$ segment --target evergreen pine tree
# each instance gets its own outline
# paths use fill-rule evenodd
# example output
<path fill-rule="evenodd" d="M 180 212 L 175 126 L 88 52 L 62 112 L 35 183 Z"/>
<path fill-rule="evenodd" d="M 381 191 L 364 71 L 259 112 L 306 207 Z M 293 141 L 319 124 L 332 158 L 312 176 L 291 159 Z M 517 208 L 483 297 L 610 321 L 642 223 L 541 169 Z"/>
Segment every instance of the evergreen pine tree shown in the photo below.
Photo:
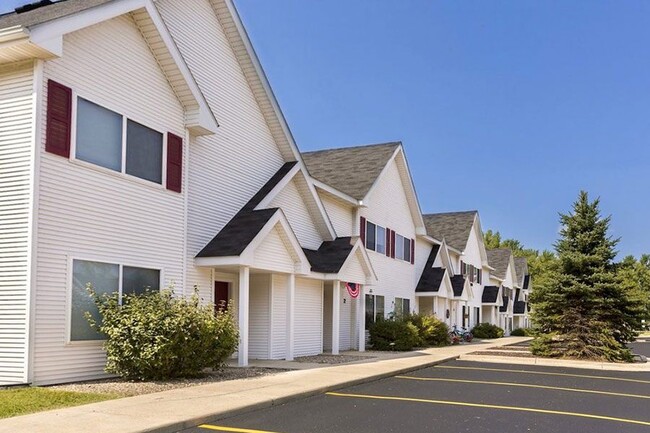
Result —
<path fill-rule="evenodd" d="M 559 215 L 562 226 L 559 240 L 554 244 L 558 258 L 556 267 L 542 284 L 537 284 L 531 299 L 533 306 L 533 318 L 542 334 L 532 344 L 533 352 L 542 356 L 570 357 L 613 360 L 630 360 L 631 355 L 625 344 L 633 339 L 639 324 L 638 310 L 616 271 L 616 267 L 613 261 L 617 253 L 615 248 L 619 240 L 608 235 L 611 217 L 604 218 L 600 215 L 599 198 L 590 203 L 587 192 L 581 191 L 578 200 L 574 203 L 572 212 Z"/>

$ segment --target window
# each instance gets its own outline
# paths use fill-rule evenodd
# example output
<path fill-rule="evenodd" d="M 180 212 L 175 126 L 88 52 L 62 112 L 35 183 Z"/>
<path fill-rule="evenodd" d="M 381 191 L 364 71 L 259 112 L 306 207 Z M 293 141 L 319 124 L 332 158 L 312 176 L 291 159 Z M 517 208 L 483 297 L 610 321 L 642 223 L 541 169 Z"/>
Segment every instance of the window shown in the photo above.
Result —
<path fill-rule="evenodd" d="M 376 251 L 379 253 L 385 254 L 386 252 L 386 231 L 385 227 L 377 226 L 376 233 L 377 233 L 376 238 Z"/>
<path fill-rule="evenodd" d="M 366 248 L 374 251 L 376 247 L 376 225 L 370 222 L 367 222 L 366 229 Z"/>
<path fill-rule="evenodd" d="M 398 234 L 396 235 L 395 246 L 395 257 L 398 259 L 404 260 L 404 246 L 405 242 L 404 241 L 404 237 Z"/>
<path fill-rule="evenodd" d="M 384 296 L 366 294 L 365 297 L 366 310 L 365 315 L 365 326 L 367 330 L 375 322 L 384 318 Z"/>
<path fill-rule="evenodd" d="M 404 257 L 403 259 L 408 262 L 412 261 L 411 260 L 411 240 L 407 238 L 404 238 Z"/>
<path fill-rule="evenodd" d="M 75 155 L 77 159 L 153 182 L 162 184 L 163 160 L 163 134 L 129 119 L 119 114 L 79 97 L 77 101 L 77 121 Z M 122 133 L 126 123 L 126 134 Z"/>
<path fill-rule="evenodd" d="M 395 317 L 401 317 L 404 315 L 410 314 L 410 299 L 400 298 L 396 297 L 395 300 L 395 312 L 394 310 Z"/>
<path fill-rule="evenodd" d="M 119 172 L 122 167 L 122 131 L 123 123 L 122 116 L 84 99 L 78 97 L 77 113 L 76 158 L 88 162 Z"/>
<path fill-rule="evenodd" d="M 93 286 L 94 290 L 99 294 L 109 294 L 117 292 L 121 294 L 140 294 L 147 290 L 160 290 L 160 270 L 141 268 L 108 263 L 80 260 L 73 260 L 72 273 L 72 284 L 70 334 L 70 341 L 87 341 L 104 339 L 100 334 L 91 328 L 84 314 L 88 312 L 99 323 L 101 318 L 98 311 L 86 289 L 89 284 Z"/>
<path fill-rule="evenodd" d="M 126 158 L 126 173 L 143 179 L 162 184 L 162 166 L 163 144 L 163 134 L 133 121 L 128 120 L 127 125 Z"/>

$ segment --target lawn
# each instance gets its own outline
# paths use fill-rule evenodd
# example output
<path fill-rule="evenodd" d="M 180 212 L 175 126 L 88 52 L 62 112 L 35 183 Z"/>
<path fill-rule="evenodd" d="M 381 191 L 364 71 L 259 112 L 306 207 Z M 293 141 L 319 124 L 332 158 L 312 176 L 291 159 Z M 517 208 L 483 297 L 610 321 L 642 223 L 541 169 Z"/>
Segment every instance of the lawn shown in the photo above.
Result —
<path fill-rule="evenodd" d="M 33 388 L 13 388 L 0 390 L 0 418 L 6 418 L 41 411 L 80 405 L 112 399 L 121 397 L 120 395 L 62 391 L 35 387 Z"/>

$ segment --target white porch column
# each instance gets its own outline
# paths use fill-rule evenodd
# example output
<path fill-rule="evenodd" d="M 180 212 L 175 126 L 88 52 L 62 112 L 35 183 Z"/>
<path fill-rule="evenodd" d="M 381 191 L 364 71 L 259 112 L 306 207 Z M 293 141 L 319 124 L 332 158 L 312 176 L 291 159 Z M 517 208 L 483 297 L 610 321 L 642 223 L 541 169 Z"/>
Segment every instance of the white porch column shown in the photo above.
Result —
<path fill-rule="evenodd" d="M 286 310 L 286 360 L 291 361 L 294 359 L 294 344 L 295 322 L 295 275 L 291 273 L 288 277 L 286 303 L 287 301 Z"/>
<path fill-rule="evenodd" d="M 357 306 L 357 317 L 359 322 L 358 349 L 359 352 L 365 352 L 365 300 L 364 289 L 362 285 L 360 285 Z"/>
<path fill-rule="evenodd" d="M 341 288 L 340 281 L 336 279 L 333 283 L 332 310 L 332 355 L 339 355 L 340 341 L 340 310 Z"/>
<path fill-rule="evenodd" d="M 239 327 L 240 336 L 239 340 L 238 357 L 238 365 L 243 367 L 248 365 L 248 351 L 249 329 L 249 288 L 250 272 L 249 267 L 244 266 L 239 269 L 238 309 Z"/>

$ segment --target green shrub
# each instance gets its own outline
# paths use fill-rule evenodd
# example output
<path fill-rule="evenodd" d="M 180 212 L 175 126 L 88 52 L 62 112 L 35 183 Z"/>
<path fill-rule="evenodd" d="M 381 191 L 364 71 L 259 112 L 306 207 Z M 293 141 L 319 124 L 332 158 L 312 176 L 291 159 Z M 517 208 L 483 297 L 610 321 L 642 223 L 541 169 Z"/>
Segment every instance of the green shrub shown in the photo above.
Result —
<path fill-rule="evenodd" d="M 534 337 L 535 335 L 535 330 L 532 328 L 517 328 L 512 331 L 510 335 L 513 336 L 519 336 Z"/>
<path fill-rule="evenodd" d="M 380 320 L 372 325 L 369 330 L 370 336 L 370 343 L 375 350 L 385 350 L 408 351 L 419 345 L 420 341 L 417 327 L 403 318 L 399 318 L 394 320 Z"/>
<path fill-rule="evenodd" d="M 473 337 L 481 339 L 491 339 L 500 338 L 504 336 L 504 330 L 501 328 L 495 325 L 487 323 L 482 323 L 475 326 L 471 331 Z"/>
<path fill-rule="evenodd" d="M 151 380 L 161 380 L 179 377 L 195 377 L 201 375 L 204 368 L 219 368 L 236 350 L 238 342 L 238 329 L 231 312 L 232 308 L 215 313 L 212 305 L 201 305 L 197 293 L 188 299 L 174 297 L 171 291 L 149 292 L 139 295 L 124 295 L 120 306 L 118 294 L 98 296 L 89 288 L 102 318 L 102 323 L 96 323 L 88 313 L 86 317 L 93 327 L 106 336 L 104 346 L 107 356 L 106 371 L 128 379 Z"/>
<path fill-rule="evenodd" d="M 406 317 L 405 319 L 416 327 L 418 331 L 419 341 L 419 346 L 445 346 L 451 344 L 448 326 L 433 315 L 419 314 L 413 314 Z"/>

